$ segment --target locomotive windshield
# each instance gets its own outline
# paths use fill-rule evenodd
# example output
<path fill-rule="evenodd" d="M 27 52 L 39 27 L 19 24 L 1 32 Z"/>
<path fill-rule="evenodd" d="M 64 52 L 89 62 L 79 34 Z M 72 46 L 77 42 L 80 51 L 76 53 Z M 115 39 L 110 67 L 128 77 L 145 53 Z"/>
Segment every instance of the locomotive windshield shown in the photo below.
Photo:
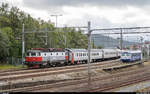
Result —
<path fill-rule="evenodd" d="M 121 54 L 123 55 L 121 56 L 130 56 L 132 54 L 125 52 Z"/>
<path fill-rule="evenodd" d="M 36 53 L 35 52 L 31 52 L 31 56 L 36 56 Z"/>
<path fill-rule="evenodd" d="M 30 54 L 31 53 L 27 52 L 27 56 L 30 56 Z"/>
<path fill-rule="evenodd" d="M 31 50 L 27 51 L 27 54 L 26 55 L 30 57 L 31 56 L 41 56 L 41 52 L 36 50 Z"/>

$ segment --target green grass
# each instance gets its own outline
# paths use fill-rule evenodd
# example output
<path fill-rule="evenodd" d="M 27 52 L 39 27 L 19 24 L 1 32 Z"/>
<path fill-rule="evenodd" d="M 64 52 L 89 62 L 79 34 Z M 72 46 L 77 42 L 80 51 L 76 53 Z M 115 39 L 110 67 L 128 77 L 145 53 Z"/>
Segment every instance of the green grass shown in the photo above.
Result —
<path fill-rule="evenodd" d="M 8 64 L 9 65 L 5 64 L 1 64 L 0 66 L 0 70 L 4 70 L 13 69 L 20 69 L 24 67 L 22 65 L 18 65 L 16 66 Z M 25 65 L 25 67 L 26 67 L 26 66 Z"/>

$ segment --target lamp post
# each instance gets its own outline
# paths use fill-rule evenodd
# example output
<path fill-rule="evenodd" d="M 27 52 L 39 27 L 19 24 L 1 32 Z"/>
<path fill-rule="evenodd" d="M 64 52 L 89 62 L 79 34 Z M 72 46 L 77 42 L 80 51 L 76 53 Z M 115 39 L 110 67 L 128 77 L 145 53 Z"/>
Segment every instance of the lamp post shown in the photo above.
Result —
<path fill-rule="evenodd" d="M 59 16 L 63 16 L 60 14 L 58 15 L 49 15 L 53 17 L 53 16 L 56 17 L 56 22 L 55 26 L 57 29 L 57 17 Z"/>

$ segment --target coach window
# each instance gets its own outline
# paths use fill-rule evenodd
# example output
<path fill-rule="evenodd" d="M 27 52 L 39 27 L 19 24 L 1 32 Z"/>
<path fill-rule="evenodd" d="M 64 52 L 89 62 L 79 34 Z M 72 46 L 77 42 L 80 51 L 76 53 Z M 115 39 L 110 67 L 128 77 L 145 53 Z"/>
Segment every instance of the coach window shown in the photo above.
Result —
<path fill-rule="evenodd" d="M 58 55 L 58 53 L 55 54 Z"/>
<path fill-rule="evenodd" d="M 44 55 L 46 56 L 46 52 Z"/>
<path fill-rule="evenodd" d="M 62 54 L 63 56 L 63 53 Z"/>
<path fill-rule="evenodd" d="M 67 51 L 65 54 L 66 55 L 68 55 Z"/>
<path fill-rule="evenodd" d="M 78 58 L 78 54 L 77 52 L 77 56 Z"/>
<path fill-rule="evenodd" d="M 30 54 L 31 53 L 27 52 L 27 56 L 30 56 Z"/>
<path fill-rule="evenodd" d="M 51 54 L 52 56 L 52 53 Z"/>

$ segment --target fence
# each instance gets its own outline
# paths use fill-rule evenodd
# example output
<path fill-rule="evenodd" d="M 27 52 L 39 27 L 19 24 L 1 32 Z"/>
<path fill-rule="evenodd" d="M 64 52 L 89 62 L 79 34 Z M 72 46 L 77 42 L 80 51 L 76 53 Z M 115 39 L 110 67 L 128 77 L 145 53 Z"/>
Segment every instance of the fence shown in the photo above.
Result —
<path fill-rule="evenodd" d="M 6 60 L 0 61 L 1 64 L 8 64 L 18 66 L 16 65 L 21 65 L 22 63 L 22 58 L 9 57 L 7 57 Z"/>

